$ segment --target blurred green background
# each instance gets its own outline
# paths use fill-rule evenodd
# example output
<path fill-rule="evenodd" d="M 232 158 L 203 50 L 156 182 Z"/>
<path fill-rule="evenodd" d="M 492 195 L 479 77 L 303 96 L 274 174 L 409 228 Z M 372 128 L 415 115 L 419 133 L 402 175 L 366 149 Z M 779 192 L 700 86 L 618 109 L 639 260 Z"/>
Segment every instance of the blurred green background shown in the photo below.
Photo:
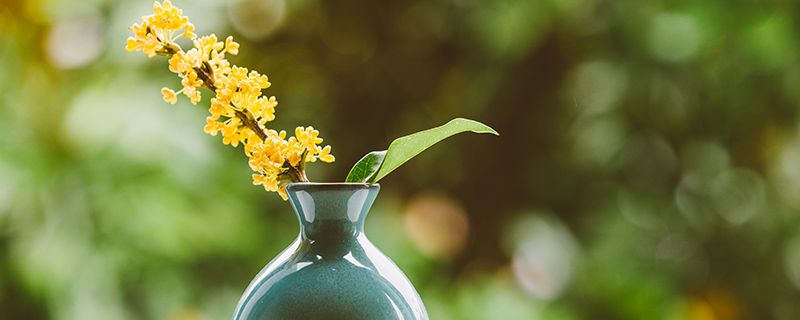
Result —
<path fill-rule="evenodd" d="M 272 127 L 290 131 L 297 125 L 314 126 L 333 147 L 336 163 L 308 165 L 313 181 L 343 181 L 351 165 L 367 152 L 386 148 L 393 138 L 442 124 L 456 116 L 479 120 L 497 129 L 502 136 L 462 134 L 430 149 L 381 181 L 382 191 L 367 220 L 367 234 L 413 281 L 434 319 L 800 319 L 800 5 L 797 1 L 471 0 L 402 0 L 389 2 L 346 0 L 175 0 L 201 34 L 233 35 L 241 44 L 240 54 L 229 61 L 267 74 L 274 86 L 264 92 L 280 101 Z M 160 87 L 179 88 L 179 79 L 168 71 L 165 58 L 124 51 L 129 26 L 153 11 L 151 1 L 0 0 L 0 289 L 0 319 L 229 319 L 239 297 L 254 275 L 297 236 L 298 226 L 290 204 L 252 184 L 245 155 L 203 132 L 210 93 L 195 107 L 182 97 L 175 106 L 161 101 Z"/>

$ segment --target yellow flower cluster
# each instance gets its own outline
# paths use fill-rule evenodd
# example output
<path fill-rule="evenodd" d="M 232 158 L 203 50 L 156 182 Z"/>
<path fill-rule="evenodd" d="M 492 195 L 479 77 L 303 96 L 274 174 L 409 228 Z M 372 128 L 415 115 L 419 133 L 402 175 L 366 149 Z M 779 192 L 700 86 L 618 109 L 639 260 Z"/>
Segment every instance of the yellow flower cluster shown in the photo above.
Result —
<path fill-rule="evenodd" d="M 127 38 L 127 44 L 126 49 L 129 51 L 142 51 L 150 57 L 160 54 L 163 55 L 174 54 L 176 47 L 174 41 L 181 36 L 185 36 L 190 39 L 194 39 L 197 37 L 194 33 L 194 25 L 188 22 L 188 17 L 182 15 L 182 10 L 175 7 L 167 0 L 162 5 L 155 1 L 154 8 L 154 14 L 142 17 L 143 22 L 141 25 L 135 24 L 131 28 L 134 32 L 136 36 Z M 178 33 L 182 28 L 184 32 Z"/>
<path fill-rule="evenodd" d="M 311 127 L 306 128 L 298 127 L 295 131 L 295 136 L 286 140 L 286 131 L 277 132 L 273 130 L 268 130 L 268 138 L 262 143 L 253 145 L 249 162 L 251 168 L 258 173 L 253 175 L 254 184 L 261 184 L 269 191 L 278 191 L 282 198 L 286 199 L 284 185 L 278 186 L 278 180 L 287 163 L 292 166 L 298 166 L 301 162 L 313 162 L 318 159 L 325 162 L 332 162 L 336 159 L 330 154 L 331 146 L 321 148 L 317 145 L 324 140 L 318 137 L 319 132 Z M 302 158 L 305 153 L 306 159 Z"/>
<path fill-rule="evenodd" d="M 311 127 L 298 127 L 295 131 L 295 136 L 286 139 L 286 131 L 279 132 L 265 127 L 267 122 L 274 120 L 277 103 L 275 97 L 264 97 L 261 90 L 271 87 L 266 75 L 230 64 L 225 58 L 226 53 L 237 55 L 239 46 L 230 35 L 223 43 L 213 34 L 199 38 L 193 33 L 194 27 L 177 7 L 166 0 L 162 4 L 154 2 L 154 14 L 142 17 L 143 23 L 133 25 L 134 36 L 127 39 L 126 50 L 131 51 L 142 51 L 149 56 L 162 55 L 169 57 L 169 70 L 180 76 L 183 88 L 177 92 L 166 87 L 161 90 L 165 101 L 176 104 L 178 94 L 185 94 L 194 105 L 201 100 L 200 89 L 204 87 L 214 92 L 209 111 L 211 115 L 206 120 L 205 132 L 215 136 L 220 132 L 224 143 L 235 147 L 243 143 L 245 153 L 250 157 L 249 166 L 258 173 L 253 175 L 254 184 L 263 186 L 268 191 L 277 191 L 286 200 L 283 186 L 279 184 L 284 181 L 306 181 L 304 170 L 306 162 L 313 162 L 318 159 L 324 162 L 332 162 L 336 159 L 330 154 L 331 146 L 319 147 L 323 140 L 319 136 L 319 132 Z M 184 52 L 174 41 L 183 35 L 193 40 L 193 49 Z"/>
<path fill-rule="evenodd" d="M 207 119 L 205 131 L 215 136 L 218 131 L 222 133 L 224 143 L 236 146 L 241 142 L 248 147 L 255 133 L 247 130 L 247 125 L 243 122 L 250 121 L 260 127 L 264 126 L 266 122 L 271 121 L 275 118 L 274 114 L 277 102 L 274 96 L 268 98 L 261 95 L 261 90 L 268 88 L 270 84 L 267 77 L 256 72 L 235 66 L 230 68 L 228 73 L 222 73 L 215 83 L 216 91 L 216 97 L 211 99 L 211 106 L 209 110 L 211 114 Z M 246 148 L 246 153 L 250 154 L 250 149 Z M 221 120 L 222 116 L 226 120 Z"/>
<path fill-rule="evenodd" d="M 216 35 L 212 34 L 193 41 L 194 47 L 186 52 L 179 51 L 172 55 L 169 61 L 169 70 L 181 76 L 183 88 L 178 93 L 168 88 L 163 88 L 164 100 L 174 104 L 177 100 L 177 94 L 184 93 L 194 105 L 201 100 L 199 89 L 205 87 L 214 90 L 216 83 L 215 75 L 223 75 L 231 72 L 231 65 L 225 58 L 225 52 L 235 55 L 238 53 L 239 44 L 230 36 L 223 42 L 217 41 Z"/>

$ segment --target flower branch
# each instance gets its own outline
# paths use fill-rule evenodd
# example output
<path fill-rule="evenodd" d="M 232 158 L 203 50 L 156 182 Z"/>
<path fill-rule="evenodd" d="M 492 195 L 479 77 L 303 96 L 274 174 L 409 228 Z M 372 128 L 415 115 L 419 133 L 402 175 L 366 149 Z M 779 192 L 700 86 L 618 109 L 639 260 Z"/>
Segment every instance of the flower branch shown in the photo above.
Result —
<path fill-rule="evenodd" d="M 320 147 L 323 139 L 319 137 L 319 132 L 311 127 L 296 127 L 295 136 L 287 138 L 286 132 L 267 128 L 266 123 L 275 119 L 276 97 L 264 97 L 261 91 L 270 87 L 267 76 L 246 68 L 231 65 L 225 57 L 226 54 L 236 55 L 240 46 L 230 36 L 220 42 L 214 34 L 197 38 L 194 27 L 178 8 L 166 0 L 162 3 L 154 2 L 154 14 L 142 17 L 142 24 L 135 24 L 130 28 L 135 35 L 128 38 L 126 49 L 130 51 L 142 51 L 150 57 L 158 55 L 169 57 L 169 69 L 181 78 L 182 89 L 176 91 L 166 87 L 161 90 L 165 101 L 175 104 L 180 94 L 185 95 L 194 104 L 201 101 L 200 88 L 207 88 L 214 93 L 204 130 L 211 135 L 221 134 L 224 143 L 236 147 L 241 143 L 253 171 L 253 184 L 262 185 L 267 191 L 277 191 L 285 199 L 284 182 L 308 182 L 305 172 L 305 163 L 317 161 L 331 162 L 335 160 L 330 146 Z M 193 47 L 185 52 L 175 41 L 183 36 L 193 41 Z"/>

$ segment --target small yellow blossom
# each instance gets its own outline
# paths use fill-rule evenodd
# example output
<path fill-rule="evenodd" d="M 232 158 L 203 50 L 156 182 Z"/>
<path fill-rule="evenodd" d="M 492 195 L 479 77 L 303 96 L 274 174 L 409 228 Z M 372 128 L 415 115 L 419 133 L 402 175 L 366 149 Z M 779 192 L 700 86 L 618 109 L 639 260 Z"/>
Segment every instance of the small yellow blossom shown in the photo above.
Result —
<path fill-rule="evenodd" d="M 239 44 L 238 43 L 233 41 L 233 37 L 229 35 L 226 39 L 225 44 L 226 50 L 233 55 L 237 55 L 238 53 Z"/>
<path fill-rule="evenodd" d="M 195 28 L 193 24 L 188 22 L 187 22 L 185 26 L 184 27 L 184 32 L 181 36 L 185 36 L 190 39 L 194 39 L 198 36 L 193 32 Z"/>
<path fill-rule="evenodd" d="M 288 197 L 286 193 L 286 188 L 287 184 L 284 183 L 279 186 L 277 191 L 283 200 L 288 200 Z"/>
<path fill-rule="evenodd" d="M 201 98 L 200 91 L 194 88 L 190 87 L 186 87 L 182 90 L 184 94 L 185 95 L 189 98 L 191 103 L 195 104 L 201 100 Z"/>
<path fill-rule="evenodd" d="M 207 120 L 207 124 L 204 128 L 204 132 L 211 134 L 212 136 L 216 136 L 219 131 L 221 131 L 224 125 L 222 123 L 215 121 L 212 117 L 208 117 Z"/>
<path fill-rule="evenodd" d="M 164 87 L 161 91 L 164 97 L 163 96 L 164 101 L 174 104 L 177 102 L 177 98 L 176 93 L 172 90 L 168 88 Z"/>
<path fill-rule="evenodd" d="M 181 74 L 192 71 L 192 65 L 187 59 L 184 52 L 180 51 L 173 55 L 169 60 L 169 70 L 174 73 Z"/>
<path fill-rule="evenodd" d="M 284 159 L 283 154 L 287 151 L 289 146 L 287 141 L 281 138 L 279 134 L 275 133 L 274 130 L 269 130 L 267 136 L 266 140 L 251 146 L 253 150 L 249 160 L 249 166 L 259 174 L 253 175 L 255 185 L 263 185 L 267 191 L 276 191 L 278 182 L 277 177 L 281 173 L 281 169 L 284 163 Z"/>
<path fill-rule="evenodd" d="M 320 151 L 319 156 L 319 160 L 324 161 L 322 162 L 330 163 L 335 161 L 335 157 L 331 154 L 330 153 L 331 149 L 331 145 L 327 145 Z"/>

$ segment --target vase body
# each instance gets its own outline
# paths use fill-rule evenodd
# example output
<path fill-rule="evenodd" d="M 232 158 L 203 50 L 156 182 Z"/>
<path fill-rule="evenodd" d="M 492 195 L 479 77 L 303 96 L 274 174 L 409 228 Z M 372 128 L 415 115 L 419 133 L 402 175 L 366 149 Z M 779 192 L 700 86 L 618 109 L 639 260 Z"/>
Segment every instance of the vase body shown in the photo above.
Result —
<path fill-rule="evenodd" d="M 361 184 L 293 183 L 286 186 L 287 195 L 300 221 L 300 234 L 292 244 L 263 268 L 250 284 L 240 299 L 233 316 L 233 320 L 302 319 L 428 319 L 423 303 L 411 283 L 398 267 L 369 241 L 363 231 L 364 220 L 380 188 L 378 184 Z"/>

